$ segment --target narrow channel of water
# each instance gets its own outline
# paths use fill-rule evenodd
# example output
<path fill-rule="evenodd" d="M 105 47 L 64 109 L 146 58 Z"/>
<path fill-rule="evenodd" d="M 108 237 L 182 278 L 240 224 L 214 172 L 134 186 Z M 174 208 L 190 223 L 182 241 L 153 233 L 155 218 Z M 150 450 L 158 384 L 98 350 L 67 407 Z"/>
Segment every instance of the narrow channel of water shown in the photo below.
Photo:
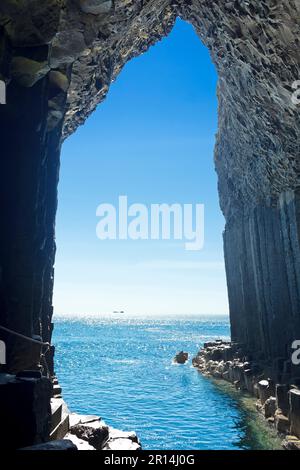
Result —
<path fill-rule="evenodd" d="M 237 394 L 230 393 L 202 376 L 191 365 L 191 360 L 184 366 L 172 365 L 172 359 L 177 351 L 183 349 L 193 356 L 204 342 L 218 338 L 229 339 L 229 325 L 227 317 L 176 319 L 155 320 L 147 318 L 137 320 L 57 318 L 55 322 L 54 341 L 56 348 L 56 371 L 63 389 L 64 397 L 72 411 L 101 415 L 108 424 L 123 430 L 134 430 L 138 433 L 144 449 L 182 449 L 237 449 L 272 448 L 276 445 L 263 425 L 256 426 L 255 419 L 251 409 L 251 401 L 244 407 Z"/>

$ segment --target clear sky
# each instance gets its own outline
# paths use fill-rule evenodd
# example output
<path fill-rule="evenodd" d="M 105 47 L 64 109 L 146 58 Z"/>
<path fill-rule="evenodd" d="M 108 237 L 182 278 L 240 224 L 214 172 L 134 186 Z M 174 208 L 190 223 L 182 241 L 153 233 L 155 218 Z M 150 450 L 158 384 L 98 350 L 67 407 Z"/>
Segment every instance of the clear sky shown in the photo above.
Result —
<path fill-rule="evenodd" d="M 57 247 L 55 278 L 54 307 L 57 314 L 109 315 L 115 310 L 123 310 L 133 315 L 198 314 L 226 314 L 228 310 L 222 243 L 224 220 L 219 207 L 217 191 L 217 180 L 214 168 L 213 151 L 217 124 L 216 73 L 207 49 L 203 46 L 190 25 L 178 20 L 171 34 L 144 54 L 128 63 L 111 87 L 107 98 L 81 128 L 64 143 L 62 151 L 58 214 L 56 231 Z M 97 206 L 102 203 L 117 204 L 119 195 L 127 195 L 129 204 L 140 203 L 148 205 L 158 203 L 201 203 L 205 205 L 205 243 L 202 251 L 185 251 L 183 241 L 171 240 L 99 240 L 96 236 L 96 227 L 99 220 L 96 216 Z"/>

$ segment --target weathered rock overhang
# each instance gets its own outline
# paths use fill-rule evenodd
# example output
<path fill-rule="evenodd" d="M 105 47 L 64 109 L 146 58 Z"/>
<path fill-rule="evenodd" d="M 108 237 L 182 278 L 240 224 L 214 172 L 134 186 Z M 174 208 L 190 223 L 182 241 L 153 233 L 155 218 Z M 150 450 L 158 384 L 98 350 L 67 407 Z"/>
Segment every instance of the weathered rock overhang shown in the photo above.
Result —
<path fill-rule="evenodd" d="M 233 339 L 243 344 L 257 356 L 272 362 L 281 358 L 288 360 L 292 341 L 300 337 L 300 212 L 299 151 L 300 109 L 292 100 L 292 85 L 299 77 L 300 49 L 300 3 L 296 0 L 234 1 L 212 0 L 43 0 L 2 0 L 0 7 L 0 79 L 7 83 L 7 105 L 0 106 L 1 152 L 1 184 L 2 218 L 0 238 L 0 324 L 31 337 L 35 335 L 51 342 L 53 274 L 55 254 L 55 219 L 61 142 L 81 125 L 105 97 L 111 84 L 127 61 L 144 52 L 153 44 L 169 33 L 177 17 L 190 22 L 210 53 L 218 72 L 219 126 L 215 150 L 215 164 L 218 175 L 220 204 L 226 220 L 224 243 Z M 7 372 L 41 368 L 41 350 L 21 339 L 2 332 L 0 338 L 7 342 Z M 53 350 L 47 353 L 48 368 L 53 372 Z"/>

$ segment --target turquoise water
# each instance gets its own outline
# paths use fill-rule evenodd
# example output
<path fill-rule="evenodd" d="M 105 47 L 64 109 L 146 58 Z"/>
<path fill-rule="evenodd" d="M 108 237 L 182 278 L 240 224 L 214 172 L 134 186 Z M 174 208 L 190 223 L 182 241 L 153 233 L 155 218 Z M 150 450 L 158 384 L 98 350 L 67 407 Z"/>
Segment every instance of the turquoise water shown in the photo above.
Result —
<path fill-rule="evenodd" d="M 138 433 L 144 449 L 186 449 L 239 449 L 251 448 L 247 433 L 246 418 L 234 398 L 225 394 L 191 367 L 191 360 L 185 365 L 172 365 L 172 359 L 176 352 L 182 349 L 189 352 L 192 357 L 204 342 L 218 338 L 229 339 L 229 326 L 227 318 L 165 319 L 161 320 L 145 319 L 134 320 L 100 319 L 67 319 L 59 318 L 55 319 L 54 342 L 56 349 L 56 372 L 63 389 L 64 397 L 72 411 L 100 415 L 109 424 L 122 430 L 134 430 Z"/>

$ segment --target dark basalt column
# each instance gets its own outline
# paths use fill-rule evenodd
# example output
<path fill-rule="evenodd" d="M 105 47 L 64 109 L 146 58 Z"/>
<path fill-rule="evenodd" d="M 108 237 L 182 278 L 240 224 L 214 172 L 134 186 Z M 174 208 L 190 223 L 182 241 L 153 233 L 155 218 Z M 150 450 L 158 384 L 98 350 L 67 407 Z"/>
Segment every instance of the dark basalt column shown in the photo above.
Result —
<path fill-rule="evenodd" d="M 236 220 L 231 224 L 227 224 L 224 236 L 224 246 L 231 318 L 231 326 L 232 340 L 244 344 L 246 349 L 252 353 L 257 359 L 269 361 L 276 368 L 279 360 L 283 361 L 290 358 L 292 351 L 291 347 L 294 340 L 300 338 L 300 263 L 299 224 L 299 212 L 300 196 L 299 192 L 286 191 L 272 206 L 257 206 L 249 216 Z"/>
<path fill-rule="evenodd" d="M 30 337 L 35 335 L 48 342 L 51 338 L 53 268 L 55 251 L 54 236 L 54 224 L 56 208 L 60 142 L 60 132 L 48 132 L 47 125 L 48 113 L 49 81 L 47 76 L 30 88 L 21 87 L 14 83 L 7 87 L 7 105 L 0 107 L 1 117 L 1 194 L 2 208 L 0 242 L 1 264 L 1 310 L 0 321 L 1 325 Z M 0 332 L 7 345 L 7 371 L 16 372 L 25 369 L 39 369 L 41 348 L 37 345 L 7 333 Z"/>

